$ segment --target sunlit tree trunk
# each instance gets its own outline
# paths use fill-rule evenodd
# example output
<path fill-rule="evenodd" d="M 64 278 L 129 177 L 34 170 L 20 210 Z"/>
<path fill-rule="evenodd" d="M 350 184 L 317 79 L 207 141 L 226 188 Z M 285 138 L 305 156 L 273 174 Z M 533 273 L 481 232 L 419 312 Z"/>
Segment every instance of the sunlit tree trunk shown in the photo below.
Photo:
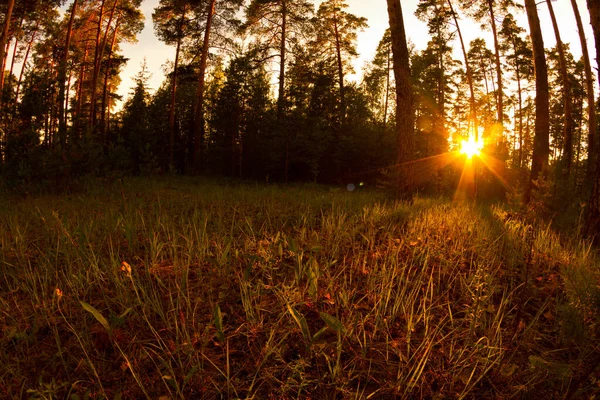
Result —
<path fill-rule="evenodd" d="M 75 114 L 74 112 L 75 119 L 74 123 L 75 131 L 75 136 L 72 138 L 76 139 L 77 135 L 81 134 L 81 130 L 84 126 L 84 121 L 82 113 L 83 103 L 83 97 L 84 93 L 83 89 L 86 76 L 86 66 L 89 50 L 89 45 L 86 43 L 82 62 L 80 67 L 78 84 L 76 97 Z"/>
<path fill-rule="evenodd" d="M 547 171 L 549 152 L 549 102 L 548 79 L 547 68 L 542 34 L 538 15 L 535 0 L 525 0 L 525 4 L 530 30 L 534 58 L 534 62 L 536 85 L 536 96 L 535 103 L 536 107 L 535 122 L 535 134 L 533 144 L 532 166 L 529 181 L 524 198 L 524 203 L 529 203 L 533 189 L 538 178 L 545 175 Z"/>
<path fill-rule="evenodd" d="M 121 16 L 120 14 L 116 21 L 111 42 L 107 64 L 105 69 L 105 73 L 103 85 L 102 101 L 101 106 L 101 120 L 100 124 L 101 134 L 104 146 L 108 145 L 107 144 L 107 113 L 110 114 L 110 111 L 108 107 L 109 85 L 109 80 L 113 53 L 117 38 L 120 22 Z"/>
<path fill-rule="evenodd" d="M 392 50 L 394 65 L 394 74 L 396 82 L 396 122 L 398 155 L 397 159 L 400 169 L 404 163 L 413 159 L 413 131 L 414 127 L 413 120 L 413 95 L 410 77 L 409 55 L 400 0 L 387 0 L 387 5 L 391 35 L 392 43 Z M 399 173 L 399 184 L 398 188 L 400 196 L 409 196 L 412 189 L 412 180 L 411 171 L 405 174 Z"/>
<path fill-rule="evenodd" d="M 586 230 L 588 234 L 594 236 L 596 242 L 600 242 L 600 157 L 596 157 L 596 164 L 594 174 L 594 182 L 590 198 L 588 212 L 588 217 L 586 220 Z M 587 6 L 590 13 L 591 24 L 593 29 L 596 48 L 596 59 L 599 69 L 600 67 L 600 3 L 596 0 L 587 0 Z M 600 83 L 600 73 L 598 77 Z"/>
<path fill-rule="evenodd" d="M 2 32 L 0 36 L 0 65 L 2 69 L 0 72 L 0 94 L 3 90 L 4 80 L 4 73 L 6 58 L 6 49 L 9 37 L 9 31 L 15 0 L 9 0 L 8 3 L 7 13 L 6 14 Z"/>
<path fill-rule="evenodd" d="M 345 121 L 346 107 L 345 97 L 344 76 L 343 63 L 342 59 L 341 50 L 340 35 L 339 31 L 337 13 L 335 13 L 334 18 L 334 26 L 335 42 L 338 73 L 339 86 L 340 92 L 340 121 L 343 126 Z"/>
<path fill-rule="evenodd" d="M 174 149 L 175 135 L 175 118 L 176 96 L 178 80 L 178 72 L 181 44 L 183 37 L 183 33 L 182 33 L 186 10 L 184 7 L 179 23 L 175 57 L 171 91 L 171 97 L 169 113 L 169 163 L 174 166 L 175 162 Z"/>
<path fill-rule="evenodd" d="M 77 9 L 77 4 L 78 0 L 74 0 L 72 6 L 71 13 L 66 34 L 65 44 L 59 67 L 58 76 L 58 81 L 59 87 L 58 91 L 59 123 L 59 139 L 61 147 L 65 146 L 67 132 L 65 105 L 65 97 L 69 94 L 65 94 L 65 85 L 67 68 L 73 25 Z"/>
<path fill-rule="evenodd" d="M 469 125 L 472 124 L 475 134 L 477 134 L 477 128 L 478 128 L 476 112 L 475 99 L 473 83 L 472 72 L 467 54 L 466 48 L 464 43 L 457 16 L 452 4 L 452 0 L 448 0 L 448 4 L 457 29 L 458 34 L 465 63 L 466 72 L 467 78 L 470 94 L 470 118 Z"/>
<path fill-rule="evenodd" d="M 497 31 L 494 10 L 494 0 L 487 0 L 490 14 L 490 18 L 493 37 L 495 49 L 495 61 L 496 65 L 497 85 L 497 114 L 498 122 L 502 127 L 504 118 L 503 103 L 503 91 L 502 68 L 501 64 Z"/>
<path fill-rule="evenodd" d="M 571 4 L 573 9 L 577 25 L 582 52 L 582 56 L 584 65 L 585 79 L 585 83 L 587 94 L 588 128 L 588 155 L 587 176 L 590 181 L 594 178 L 595 160 L 597 156 L 597 136 L 596 132 L 597 126 L 597 120 L 595 106 L 594 82 L 586 38 L 580 13 L 576 0 L 571 0 Z"/>
<path fill-rule="evenodd" d="M 193 153 L 191 159 L 192 163 L 192 167 L 195 172 L 199 172 L 202 166 L 202 150 L 205 133 L 204 102 L 205 82 L 205 76 L 209 51 L 210 37 L 213 20 L 215 13 L 216 0 L 210 0 L 207 11 L 206 23 L 200 61 L 199 80 L 196 95 L 195 115 L 193 127 Z"/>
<path fill-rule="evenodd" d="M 37 31 L 34 31 L 28 43 L 26 52 L 23 59 L 18 81 L 17 83 L 15 96 L 13 113 L 16 114 L 19 97 L 20 93 L 20 89 L 23 79 L 29 57 L 33 43 L 37 35 Z"/>
<path fill-rule="evenodd" d="M 572 105 L 570 83 L 567 68 L 563 44 L 551 0 L 546 0 L 550 14 L 556 39 L 559 58 L 559 66 L 561 78 L 563 82 L 563 87 L 562 87 L 564 107 L 563 126 L 563 138 L 564 142 L 563 149 L 563 174 L 567 179 L 570 175 L 571 171 L 573 155 L 573 128 Z"/>

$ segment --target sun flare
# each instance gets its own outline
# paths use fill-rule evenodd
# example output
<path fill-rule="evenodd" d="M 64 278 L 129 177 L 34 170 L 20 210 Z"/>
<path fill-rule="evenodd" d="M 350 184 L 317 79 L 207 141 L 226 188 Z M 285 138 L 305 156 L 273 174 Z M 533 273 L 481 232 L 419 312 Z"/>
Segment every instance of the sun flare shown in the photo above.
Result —
<path fill-rule="evenodd" d="M 460 152 L 470 158 L 474 156 L 479 156 L 483 147 L 483 141 L 476 140 L 474 137 L 471 137 L 467 140 L 463 140 L 461 143 L 461 148 Z"/>

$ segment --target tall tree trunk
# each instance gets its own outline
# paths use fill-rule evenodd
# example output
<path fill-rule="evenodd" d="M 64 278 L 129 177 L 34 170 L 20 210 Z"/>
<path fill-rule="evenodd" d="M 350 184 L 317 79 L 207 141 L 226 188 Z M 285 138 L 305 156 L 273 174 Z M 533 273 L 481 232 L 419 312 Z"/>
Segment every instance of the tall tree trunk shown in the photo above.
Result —
<path fill-rule="evenodd" d="M 85 68 L 88 56 L 89 50 L 88 43 L 86 42 L 83 59 L 81 65 L 79 74 L 78 85 L 77 89 L 75 111 L 74 115 L 75 117 L 74 126 L 75 136 L 72 138 L 77 138 L 77 136 L 81 134 L 81 131 L 84 125 L 84 120 L 82 115 L 83 99 L 83 90 L 86 72 Z"/>
<path fill-rule="evenodd" d="M 563 82 L 562 90 L 564 107 L 563 128 L 563 137 L 564 141 L 563 150 L 563 176 L 567 179 L 569 178 L 571 171 L 573 156 L 573 125 L 571 90 L 570 79 L 568 75 L 563 43 L 561 39 L 560 33 L 551 0 L 546 0 L 550 14 L 556 39 L 557 46 L 559 57 L 559 66 L 561 78 Z"/>
<path fill-rule="evenodd" d="M 515 58 L 515 66 L 517 85 L 518 94 L 519 110 L 519 126 L 518 130 L 519 144 L 519 160 L 518 165 L 520 169 L 523 164 L 523 117 L 522 96 L 522 92 L 520 72 L 518 64 L 518 60 L 517 62 Z"/>
<path fill-rule="evenodd" d="M 11 63 L 9 74 L 9 77 L 13 76 L 14 67 L 18 53 L 19 41 L 20 38 L 17 36 L 15 36 L 15 41 Z M 24 16 L 20 19 L 19 26 L 19 30 L 21 30 L 24 20 Z"/>
<path fill-rule="evenodd" d="M 343 62 L 342 62 L 340 38 L 338 26 L 338 18 L 336 12 L 334 22 L 334 27 L 335 41 L 337 61 L 338 71 L 338 75 L 340 94 L 340 120 L 343 127 L 345 122 L 346 110 L 345 96 L 344 79 Z"/>
<path fill-rule="evenodd" d="M 104 16 L 104 8 L 106 0 L 102 0 L 99 12 L 98 21 L 98 28 L 96 33 L 94 61 L 91 88 L 89 123 L 90 132 L 91 131 L 95 130 L 96 118 L 96 100 L 97 84 L 102 51 L 101 46 L 102 23 Z M 107 24 L 107 30 L 108 28 L 109 24 Z"/>
<path fill-rule="evenodd" d="M 111 42 L 107 63 L 105 69 L 102 98 L 101 107 L 101 118 L 100 127 L 102 140 L 105 147 L 108 145 L 106 117 L 108 111 L 110 114 L 110 110 L 107 109 L 109 90 L 108 88 L 109 84 L 110 71 L 112 63 L 112 57 L 114 50 L 114 46 L 115 46 L 121 19 L 121 13 L 116 21 Z"/>
<path fill-rule="evenodd" d="M 16 89 L 14 104 L 13 114 L 16 114 L 17 110 L 18 101 L 20 93 L 20 89 L 23 79 L 27 64 L 29 56 L 32 46 L 37 34 L 37 30 L 32 33 L 32 35 L 27 45 L 27 49 L 22 62 L 22 65 L 17 84 Z"/>
<path fill-rule="evenodd" d="M 286 0 L 281 0 L 281 15 L 282 20 L 281 27 L 280 60 L 279 83 L 279 90 L 277 104 L 277 119 L 280 129 L 282 129 L 284 113 L 285 99 L 285 76 L 286 54 L 287 21 L 287 7 Z M 287 182 L 289 177 L 289 147 L 290 137 L 288 129 L 284 129 L 285 133 L 285 151 L 284 174 L 285 183 Z"/>
<path fill-rule="evenodd" d="M 390 74 L 391 62 L 390 58 L 392 49 L 391 48 L 391 43 L 389 43 L 387 48 L 386 65 L 386 82 L 385 97 L 384 104 L 383 127 L 384 135 L 387 127 L 387 122 L 389 103 L 390 84 L 391 80 Z"/>
<path fill-rule="evenodd" d="M 215 10 L 216 0 L 210 0 L 207 11 L 206 23 L 200 62 L 199 80 L 196 95 L 195 115 L 192 133 L 193 135 L 193 151 L 191 159 L 192 167 L 195 172 L 200 172 L 202 165 L 202 151 L 205 132 L 204 106 L 205 76 L 209 50 L 210 36 Z"/>
<path fill-rule="evenodd" d="M 526 205 L 531 199 L 531 195 L 536 181 L 540 176 L 544 176 L 547 171 L 549 152 L 549 103 L 548 80 L 547 68 L 542 34 L 538 15 L 535 0 L 525 0 L 525 4 L 530 30 L 534 60 L 536 87 L 536 96 L 535 103 L 536 107 L 535 124 L 535 133 L 533 146 L 532 165 L 529 181 L 524 198 Z"/>
<path fill-rule="evenodd" d="M 465 61 L 465 65 L 470 94 L 470 118 L 469 125 L 473 124 L 473 128 L 474 136 L 478 134 L 478 128 L 476 111 L 474 90 L 472 72 L 463 38 L 459 25 L 457 16 L 452 4 L 452 0 L 448 0 L 448 4 L 458 32 L 460 42 L 464 60 Z"/>
<path fill-rule="evenodd" d="M 413 158 L 413 94 L 410 76 L 409 55 L 400 0 L 386 0 L 388 12 L 392 43 L 392 49 L 394 64 L 394 74 L 396 82 L 396 94 L 397 98 L 396 107 L 396 123 L 398 154 L 397 160 L 399 169 L 405 163 L 409 161 Z M 409 196 L 412 189 L 412 174 L 409 170 L 406 174 L 399 173 L 398 189 L 400 196 Z"/>
<path fill-rule="evenodd" d="M 66 34 L 65 44 L 59 67 L 58 75 L 59 91 L 58 89 L 59 122 L 59 139 L 61 147 L 64 147 L 66 143 L 67 128 L 66 123 L 65 100 L 65 96 L 69 94 L 65 94 L 65 86 L 68 58 L 70 47 L 73 25 L 77 9 L 77 4 L 78 0 L 74 0 L 72 6 L 71 13 Z"/>
<path fill-rule="evenodd" d="M 6 46 L 8 42 L 9 31 L 15 0 L 9 0 L 7 12 L 5 16 L 5 19 L 2 33 L 0 35 L 0 66 L 2 66 L 2 70 L 0 72 L 0 94 L 3 90 L 4 76 L 4 70 L 6 50 Z"/>
<path fill-rule="evenodd" d="M 175 143 L 175 114 L 178 71 L 180 51 L 183 33 L 183 27 L 186 11 L 184 7 L 179 23 L 175 57 L 171 91 L 171 96 L 169 114 L 169 162 L 170 166 L 175 166 L 175 161 L 174 151 Z"/>
<path fill-rule="evenodd" d="M 283 114 L 285 102 L 285 75 L 286 53 L 287 20 L 287 11 L 286 0 L 281 0 L 281 14 L 282 16 L 280 46 L 279 52 L 280 60 L 279 83 L 279 90 L 277 104 L 277 116 L 279 121 L 281 121 Z"/>
<path fill-rule="evenodd" d="M 589 235 L 593 235 L 597 243 L 600 242 L 600 157 L 597 156 L 594 174 L 594 182 L 590 198 L 588 212 L 588 217 L 586 220 L 586 230 Z M 596 0 L 587 0 L 587 5 L 590 15 L 591 24 L 593 29 L 596 48 L 596 61 L 600 70 L 600 3 Z M 600 83 L 600 73 L 598 77 Z"/>
<path fill-rule="evenodd" d="M 588 132 L 588 154 L 587 177 L 590 182 L 594 178 L 595 160 L 597 156 L 597 119 L 595 107 L 594 82 L 590 60 L 585 34 L 581 17 L 576 0 L 571 0 L 571 2 L 577 25 L 582 52 L 582 56 L 584 64 L 585 80 L 585 85 L 587 90 Z M 596 46 L 598 46 L 598 42 L 596 39 Z"/>
<path fill-rule="evenodd" d="M 490 13 L 491 26 L 493 35 L 495 50 L 496 76 L 497 74 L 497 113 L 498 123 L 503 127 L 503 119 L 504 115 L 503 110 L 503 85 L 501 64 L 499 47 L 497 31 L 494 10 L 494 0 L 487 0 Z"/>

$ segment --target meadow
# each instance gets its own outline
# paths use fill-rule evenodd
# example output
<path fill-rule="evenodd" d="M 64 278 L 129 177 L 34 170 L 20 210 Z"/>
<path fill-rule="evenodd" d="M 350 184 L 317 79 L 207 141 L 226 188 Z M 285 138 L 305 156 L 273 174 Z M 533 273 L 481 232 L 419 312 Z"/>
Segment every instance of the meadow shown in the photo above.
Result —
<path fill-rule="evenodd" d="M 557 233 L 550 224 L 500 204 L 478 204 L 418 196 L 409 204 L 368 188 L 356 191 L 313 185 L 272 185 L 233 181 L 162 177 L 90 182 L 73 194 L 17 196 L 6 192 L 0 198 L 0 397 L 44 399 L 236 399 L 405 399 L 594 398 L 600 394 L 600 267 L 596 249 L 574 231 Z"/>

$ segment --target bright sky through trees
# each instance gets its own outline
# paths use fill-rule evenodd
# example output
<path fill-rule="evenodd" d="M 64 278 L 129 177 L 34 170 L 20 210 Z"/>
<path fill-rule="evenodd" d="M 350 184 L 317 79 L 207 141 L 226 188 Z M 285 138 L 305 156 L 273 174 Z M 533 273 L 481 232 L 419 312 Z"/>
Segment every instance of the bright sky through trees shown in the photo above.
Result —
<path fill-rule="evenodd" d="M 139 72 L 142 61 L 146 57 L 148 68 L 152 75 L 149 81 L 150 89 L 156 89 L 164 79 L 164 63 L 174 59 L 174 48 L 167 46 L 158 40 L 154 33 L 151 16 L 154 9 L 158 5 L 158 0 L 145 0 L 142 5 L 142 10 L 146 18 L 146 24 L 137 44 L 122 44 L 124 55 L 130 59 L 122 73 L 123 79 L 118 91 L 125 99 L 134 85 L 132 78 Z M 356 79 L 365 63 L 372 59 L 377 45 L 388 25 L 387 9 L 385 0 L 347 0 L 350 13 L 368 18 L 369 28 L 358 34 L 358 51 L 360 55 L 354 64 L 356 75 L 349 75 L 347 79 Z M 563 41 L 570 44 L 571 51 L 576 58 L 580 57 L 581 53 L 574 15 L 569 0 L 554 0 L 555 13 L 558 17 Z M 425 48 L 429 39 L 426 24 L 413 16 L 419 0 L 402 0 L 402 4 L 408 37 L 418 51 Z M 460 23 L 467 44 L 476 37 L 484 37 L 488 43 L 488 47 L 492 48 L 491 32 L 482 30 L 479 24 L 465 18 Z M 550 48 L 556 45 L 547 6 L 543 3 L 538 6 L 544 37 L 545 48 Z M 577 0 L 582 16 L 588 42 L 590 54 L 595 54 L 590 23 L 585 0 Z M 524 13 L 518 13 L 517 20 L 520 26 L 528 29 L 527 21 Z M 461 59 L 458 41 L 454 45 L 456 59 Z M 315 0 L 315 10 L 322 1 Z"/>

